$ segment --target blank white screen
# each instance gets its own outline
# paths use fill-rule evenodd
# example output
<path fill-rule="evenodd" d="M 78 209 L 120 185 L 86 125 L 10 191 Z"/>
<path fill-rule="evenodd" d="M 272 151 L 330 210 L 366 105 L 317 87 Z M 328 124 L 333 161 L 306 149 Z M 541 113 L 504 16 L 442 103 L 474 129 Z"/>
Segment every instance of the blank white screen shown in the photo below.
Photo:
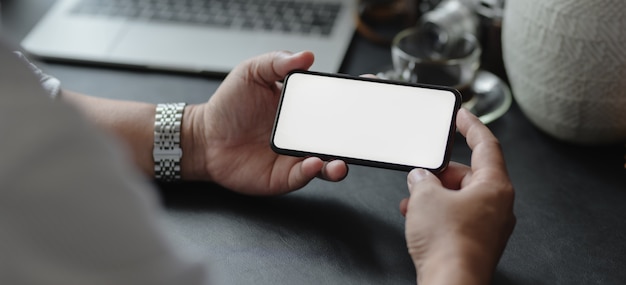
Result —
<path fill-rule="evenodd" d="M 444 161 L 451 121 L 455 110 L 456 95 L 450 91 L 345 79 L 299 73 L 294 73 L 287 79 L 274 136 L 274 143 L 277 148 L 389 163 L 434 169 L 441 166 Z"/>

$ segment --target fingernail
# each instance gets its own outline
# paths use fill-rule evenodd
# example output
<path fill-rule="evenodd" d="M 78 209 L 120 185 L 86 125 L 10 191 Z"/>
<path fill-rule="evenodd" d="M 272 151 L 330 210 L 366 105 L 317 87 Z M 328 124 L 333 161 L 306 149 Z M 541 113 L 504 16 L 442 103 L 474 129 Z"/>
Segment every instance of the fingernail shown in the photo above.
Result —
<path fill-rule="evenodd" d="M 288 51 L 281 51 L 280 54 L 279 60 L 283 62 L 284 63 L 288 62 L 302 54 L 302 52 L 295 53 Z"/>
<path fill-rule="evenodd" d="M 409 185 L 416 183 L 426 178 L 427 175 L 429 175 L 429 173 L 427 170 L 421 169 L 414 169 L 409 173 L 408 177 L 408 181 L 407 179 Z"/>
<path fill-rule="evenodd" d="M 295 52 L 285 51 L 285 57 L 290 58 L 296 57 L 303 53 L 302 51 L 298 52 Z"/>

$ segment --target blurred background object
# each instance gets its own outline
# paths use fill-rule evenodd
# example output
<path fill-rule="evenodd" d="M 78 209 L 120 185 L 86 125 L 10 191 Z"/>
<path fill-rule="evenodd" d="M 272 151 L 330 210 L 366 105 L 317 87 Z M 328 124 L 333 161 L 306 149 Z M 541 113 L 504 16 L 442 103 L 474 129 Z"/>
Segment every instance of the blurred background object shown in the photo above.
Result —
<path fill-rule="evenodd" d="M 384 76 L 398 80 L 416 83 L 447 86 L 457 89 L 462 93 L 464 103 L 468 101 L 473 97 L 471 86 L 480 65 L 481 46 L 473 33 L 463 33 L 456 36 L 453 42 L 442 42 L 440 37 L 431 33 L 431 29 L 426 29 L 422 26 L 417 28 L 409 28 L 399 33 L 394 39 L 391 47 L 393 70 Z"/>
<path fill-rule="evenodd" d="M 427 10 L 421 10 L 422 15 L 419 23 L 433 34 L 438 36 L 443 50 L 447 45 L 454 46 L 456 41 L 462 38 L 464 33 L 470 33 L 476 36 L 480 43 L 482 49 L 481 60 L 481 68 L 492 72 L 506 80 L 506 75 L 502 61 L 501 40 L 501 28 L 504 6 L 504 0 L 444 0 L 442 1 L 427 1 L 420 6 Z"/>
<path fill-rule="evenodd" d="M 420 12 L 417 5 L 422 1 L 416 0 L 359 0 L 358 6 L 357 27 L 357 32 L 367 39 L 375 43 L 383 45 L 390 45 L 394 35 L 404 29 L 416 25 Z"/>
<path fill-rule="evenodd" d="M 623 13 L 626 9 L 626 0 L 609 0 L 600 2 L 583 0 L 508 0 L 505 11 L 503 30 L 503 42 L 504 60 L 516 101 L 524 113 L 537 127 L 553 137 L 569 142 L 583 144 L 594 144 L 617 143 L 626 141 L 626 34 L 626 22 L 623 17 Z"/>
<path fill-rule="evenodd" d="M 315 53 L 317 58 L 311 69 L 326 72 L 338 72 L 355 31 L 356 0 L 239 0 L 235 1 L 213 0 L 144 0 L 138 1 L 122 0 L 114 1 L 92 0 L 56 0 L 39 21 L 21 41 L 22 48 L 31 55 L 52 61 L 73 62 L 132 68 L 208 74 L 223 76 L 242 61 L 259 54 L 277 50 L 309 50 Z"/>
<path fill-rule="evenodd" d="M 486 70 L 494 73 L 506 81 L 506 75 L 502 61 L 501 42 L 501 26 L 505 0 L 364 0 L 360 0 L 358 5 L 357 32 L 369 40 L 378 44 L 390 46 L 394 36 L 403 30 L 428 22 L 434 27 L 438 25 L 437 21 L 447 23 L 457 22 L 459 19 L 463 20 L 462 31 L 470 31 L 478 38 L 482 48 L 481 67 Z"/>
<path fill-rule="evenodd" d="M 420 27 L 427 36 L 435 41 L 433 47 L 435 47 L 439 53 L 448 54 L 456 47 L 460 41 L 464 41 L 468 33 L 477 38 L 478 34 L 478 17 L 471 3 L 466 3 L 462 1 L 454 0 L 447 0 L 442 2 L 432 10 L 423 14 L 419 22 Z"/>
<path fill-rule="evenodd" d="M 392 1 L 386 1 L 388 5 L 395 4 L 415 8 L 416 18 L 402 17 L 404 26 L 396 24 L 395 28 L 403 30 L 395 33 L 390 46 L 393 66 L 377 74 L 382 78 L 423 84 L 440 85 L 451 87 L 460 91 L 463 97 L 463 106 L 479 117 L 486 124 L 498 118 L 508 111 L 512 101 L 511 93 L 507 84 L 502 59 L 500 30 L 504 2 L 500 0 L 445 0 L 443 1 L 413 1 L 412 3 Z M 383 37 L 378 37 L 377 42 L 386 44 Z"/>

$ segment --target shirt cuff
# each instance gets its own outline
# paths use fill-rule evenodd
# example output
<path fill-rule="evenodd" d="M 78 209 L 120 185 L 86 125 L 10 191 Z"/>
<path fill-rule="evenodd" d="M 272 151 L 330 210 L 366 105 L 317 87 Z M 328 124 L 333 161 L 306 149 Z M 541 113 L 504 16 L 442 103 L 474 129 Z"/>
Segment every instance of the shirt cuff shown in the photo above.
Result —
<path fill-rule="evenodd" d="M 28 58 L 21 53 L 16 51 L 15 53 L 17 57 L 24 61 L 31 70 L 37 77 L 39 80 L 41 85 L 47 93 L 51 98 L 55 99 L 60 96 L 61 90 L 61 85 L 60 81 L 56 78 L 45 73 L 34 64 L 28 60 Z"/>

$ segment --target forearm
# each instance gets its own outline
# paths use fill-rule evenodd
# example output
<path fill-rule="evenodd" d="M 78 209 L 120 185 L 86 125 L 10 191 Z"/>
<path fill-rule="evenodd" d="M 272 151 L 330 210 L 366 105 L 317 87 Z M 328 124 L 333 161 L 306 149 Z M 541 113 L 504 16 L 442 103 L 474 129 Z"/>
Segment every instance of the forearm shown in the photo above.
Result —
<path fill-rule="evenodd" d="M 154 127 L 155 105 L 147 103 L 107 99 L 103 98 L 87 96 L 82 94 L 70 91 L 64 90 L 61 99 L 74 106 L 87 118 L 92 122 L 103 129 L 110 132 L 124 142 L 131 151 L 133 156 L 133 160 L 140 170 L 151 177 L 154 175 L 154 165 L 152 155 L 154 135 Z"/>
<path fill-rule="evenodd" d="M 75 92 L 64 90 L 61 99 L 74 106 L 88 119 L 93 123 L 116 136 L 125 143 L 132 153 L 134 162 L 139 169 L 150 177 L 154 177 L 154 161 L 153 157 L 154 139 L 154 128 L 156 108 L 154 104 L 139 102 L 107 99 L 89 96 Z M 201 178 L 204 172 L 202 155 L 194 155 L 194 151 L 203 151 L 194 144 L 193 120 L 194 112 L 202 112 L 195 107 L 199 105 L 187 105 L 182 121 L 181 134 L 181 146 L 183 153 L 181 160 L 181 175 L 183 179 L 192 180 Z"/>

